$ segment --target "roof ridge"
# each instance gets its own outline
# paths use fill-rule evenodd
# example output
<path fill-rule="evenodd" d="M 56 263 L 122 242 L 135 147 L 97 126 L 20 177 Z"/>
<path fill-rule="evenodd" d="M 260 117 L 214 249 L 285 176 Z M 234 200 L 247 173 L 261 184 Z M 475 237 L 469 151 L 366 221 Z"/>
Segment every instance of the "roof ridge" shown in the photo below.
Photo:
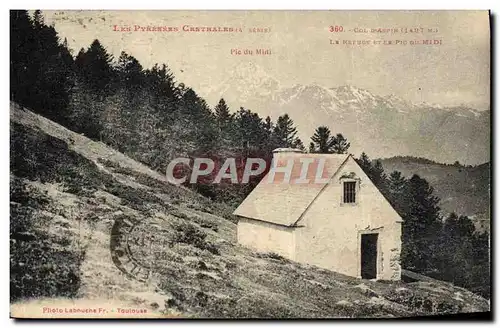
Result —
<path fill-rule="evenodd" d="M 336 175 L 338 171 L 344 164 L 352 154 L 331 154 L 306 153 L 302 154 L 295 154 L 288 156 L 280 156 L 279 161 L 288 160 L 294 162 L 293 170 L 287 183 L 268 183 L 270 171 L 265 175 L 260 182 L 235 210 L 234 214 L 240 216 L 286 226 L 293 226 L 303 214 L 323 188 L 325 184 L 331 183 L 331 179 Z M 300 167 L 301 158 L 307 158 L 314 159 L 315 164 L 310 163 L 309 173 L 306 178 L 311 183 L 304 183 L 300 178 L 303 174 L 303 166 L 309 163 L 303 163 Z M 322 174 L 319 181 L 317 174 L 317 170 L 321 170 Z M 298 178 L 301 182 L 295 183 Z M 280 176 L 285 173 L 279 172 Z M 320 164 L 323 160 L 324 164 Z"/>

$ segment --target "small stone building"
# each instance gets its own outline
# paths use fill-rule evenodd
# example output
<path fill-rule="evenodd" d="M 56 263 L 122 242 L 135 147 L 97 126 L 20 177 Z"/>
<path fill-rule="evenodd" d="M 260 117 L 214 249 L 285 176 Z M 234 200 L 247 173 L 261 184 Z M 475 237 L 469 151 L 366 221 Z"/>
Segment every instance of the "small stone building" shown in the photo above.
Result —
<path fill-rule="evenodd" d="M 260 252 L 274 252 L 294 261 L 310 264 L 355 277 L 367 279 L 401 280 L 400 254 L 401 248 L 401 227 L 402 219 L 356 162 L 352 155 L 342 154 L 311 154 L 292 149 L 283 148 L 274 150 L 275 173 L 269 172 L 233 213 L 239 217 L 237 236 L 239 243 Z M 283 170 L 293 164 L 293 168 L 288 176 Z"/>

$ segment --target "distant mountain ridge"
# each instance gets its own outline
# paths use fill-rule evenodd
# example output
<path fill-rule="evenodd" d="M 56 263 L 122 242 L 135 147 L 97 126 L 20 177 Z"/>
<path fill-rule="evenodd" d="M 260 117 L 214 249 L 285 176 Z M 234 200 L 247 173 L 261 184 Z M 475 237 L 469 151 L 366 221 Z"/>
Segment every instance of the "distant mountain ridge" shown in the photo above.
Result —
<path fill-rule="evenodd" d="M 460 215 L 467 215 L 479 225 L 481 220 L 489 224 L 490 214 L 490 204 L 491 200 L 490 189 L 490 162 L 474 166 L 452 165 L 439 163 L 423 158 L 417 158 L 409 156 L 397 156 L 399 157 L 385 158 L 380 160 L 386 173 L 389 174 L 394 171 L 400 171 L 404 176 L 408 178 L 415 174 L 427 180 L 434 189 L 434 194 L 440 198 L 440 206 L 444 215 L 454 212 Z"/>
<path fill-rule="evenodd" d="M 343 133 L 351 143 L 351 153 L 358 154 L 365 150 L 371 157 L 390 157 L 400 155 L 406 155 L 429 158 L 439 162 L 452 163 L 457 160 L 466 164 L 480 164 L 490 160 L 490 113 L 488 109 L 480 110 L 462 106 L 449 107 L 425 103 L 412 103 L 395 95 L 379 96 L 367 90 L 347 85 L 333 88 L 315 84 L 284 87 L 277 80 L 254 63 L 247 63 L 236 68 L 224 82 L 210 91 L 211 97 L 224 97 L 234 111 L 242 106 L 257 112 L 262 117 L 270 116 L 274 119 L 287 112 L 298 127 L 299 134 L 304 144 L 308 145 L 315 128 L 321 125 L 328 125 L 333 133 Z"/>

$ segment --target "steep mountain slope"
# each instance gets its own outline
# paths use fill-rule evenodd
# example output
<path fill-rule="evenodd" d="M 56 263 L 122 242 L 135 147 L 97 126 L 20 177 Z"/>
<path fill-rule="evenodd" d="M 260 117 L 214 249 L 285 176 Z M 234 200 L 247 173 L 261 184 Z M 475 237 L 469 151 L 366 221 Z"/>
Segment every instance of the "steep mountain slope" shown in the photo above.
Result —
<path fill-rule="evenodd" d="M 435 190 L 435 195 L 441 199 L 440 206 L 445 214 L 454 212 L 460 215 L 467 215 L 479 225 L 483 223 L 488 225 L 490 217 L 490 164 L 486 163 L 472 167 L 468 167 L 460 165 L 447 165 L 412 157 L 394 157 L 381 160 L 384 168 L 387 173 L 397 170 L 401 172 L 406 177 L 410 177 L 415 173 L 427 180 Z"/>
<path fill-rule="evenodd" d="M 271 317 L 275 318 L 298 317 L 385 317 L 446 314 L 464 312 L 489 311 L 489 302 L 463 289 L 435 280 L 390 283 L 360 280 L 317 268 L 288 261 L 273 254 L 258 254 L 236 244 L 235 221 L 226 205 L 214 203 L 184 188 L 169 185 L 161 175 L 101 143 L 92 141 L 11 103 L 11 290 L 19 294 L 10 308 L 13 317 L 138 317 Z M 138 260 L 139 266 L 127 269 L 113 243 L 126 241 L 130 258 Z M 57 309 L 82 309 L 103 308 L 104 313 L 57 312 Z M 125 235 L 116 225 L 134 221 L 134 228 Z M 140 281 L 141 275 L 146 267 L 150 267 L 149 276 Z M 148 312 L 138 314 L 131 310 Z"/>
<path fill-rule="evenodd" d="M 353 86 L 342 86 L 334 88 L 317 85 L 298 85 L 291 87 L 283 87 L 271 76 L 255 64 L 243 64 L 234 69 L 229 78 L 209 93 L 218 97 L 223 96 L 234 109 L 244 106 L 256 111 L 263 117 L 270 116 L 274 119 L 287 112 L 295 122 L 304 144 L 308 144 L 315 128 L 321 125 L 328 125 L 333 132 L 344 134 L 351 142 L 351 152 L 358 154 L 366 150 L 371 157 L 390 157 L 400 155 L 407 155 L 429 158 L 439 162 L 452 163 L 456 160 L 468 164 L 479 164 L 489 161 L 490 110 L 478 110 L 466 107 L 445 107 L 425 103 L 415 104 L 393 95 L 383 96 L 373 94 L 369 91 Z"/>

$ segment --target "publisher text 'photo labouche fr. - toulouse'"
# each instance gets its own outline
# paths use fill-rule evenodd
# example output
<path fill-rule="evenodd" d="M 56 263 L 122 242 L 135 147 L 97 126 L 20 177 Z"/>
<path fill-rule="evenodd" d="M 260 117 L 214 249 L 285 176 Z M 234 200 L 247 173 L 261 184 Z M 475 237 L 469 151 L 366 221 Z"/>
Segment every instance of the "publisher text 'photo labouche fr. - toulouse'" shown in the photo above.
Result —
<path fill-rule="evenodd" d="M 337 319 L 448 317 L 490 318 L 491 273 L 490 248 L 490 19 L 488 11 L 121 11 L 11 10 L 10 15 L 10 309 L 11 318 L 254 319 L 322 318 Z"/>

